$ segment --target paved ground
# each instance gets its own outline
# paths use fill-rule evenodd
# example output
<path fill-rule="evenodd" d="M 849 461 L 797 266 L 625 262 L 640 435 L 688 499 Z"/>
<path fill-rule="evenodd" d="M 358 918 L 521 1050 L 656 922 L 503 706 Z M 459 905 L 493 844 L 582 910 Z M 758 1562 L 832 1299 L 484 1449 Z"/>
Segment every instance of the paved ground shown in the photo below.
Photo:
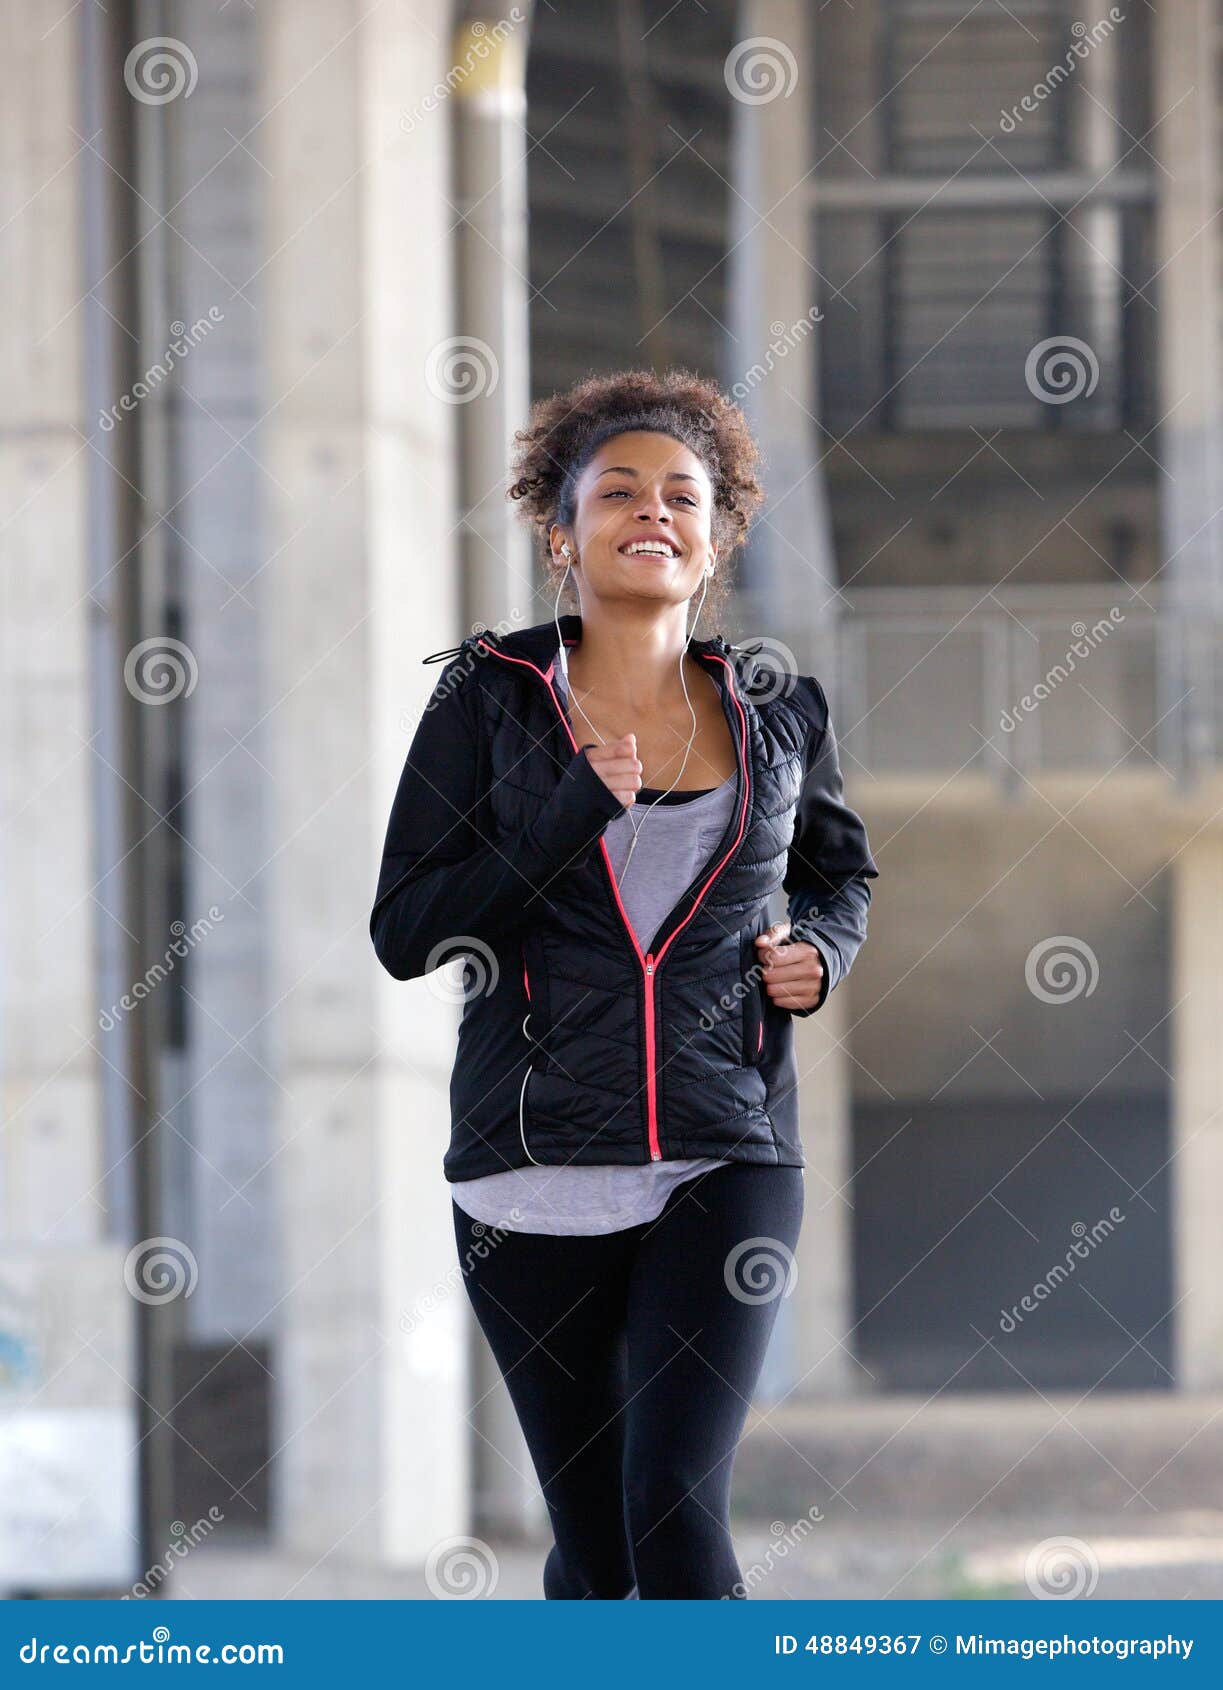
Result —
<path fill-rule="evenodd" d="M 1027 1394 L 922 1398 L 893 1395 L 835 1401 L 793 1402 L 752 1415 L 735 1466 L 735 1543 L 749 1598 L 791 1600 L 1035 1597 L 1070 1592 L 1097 1599 L 1223 1599 L 1223 1394 L 1095 1393 L 1088 1397 Z M 174 1571 L 172 1594 L 182 1598 L 250 1596 L 278 1598 L 432 1598 L 423 1565 L 393 1573 L 363 1568 L 337 1554 L 297 1561 L 269 1548 L 206 1540 Z M 493 1599 L 539 1599 L 545 1546 L 492 1543 L 476 1587 Z"/>
<path fill-rule="evenodd" d="M 845 1601 L 862 1599 L 993 1598 L 1033 1599 L 1036 1590 L 1073 1591 L 1099 1599 L 1223 1599 L 1223 1512 L 1221 1508 L 1148 1518 L 995 1520 L 811 1521 L 802 1533 L 790 1522 L 739 1522 L 734 1537 L 749 1599 Z M 399 1573 L 373 1572 L 330 1557 L 314 1565 L 255 1548 L 244 1551 L 201 1544 L 168 1581 L 167 1593 L 186 1600 L 214 1597 L 432 1599 L 422 1566 Z M 540 1599 L 544 1549 L 493 1543 L 497 1582 L 485 1593 L 492 1599 Z M 1032 1585 L 1028 1583 L 1027 1564 L 1034 1551 Z"/>

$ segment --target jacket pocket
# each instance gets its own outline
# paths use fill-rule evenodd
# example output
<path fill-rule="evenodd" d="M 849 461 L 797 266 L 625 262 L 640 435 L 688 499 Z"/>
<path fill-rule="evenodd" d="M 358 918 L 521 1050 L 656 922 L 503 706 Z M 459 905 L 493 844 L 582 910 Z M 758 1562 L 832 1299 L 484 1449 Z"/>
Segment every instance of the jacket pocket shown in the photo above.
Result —
<path fill-rule="evenodd" d="M 755 934 L 750 930 L 746 930 L 741 945 L 742 1029 L 742 1066 L 749 1067 L 757 1065 L 762 1054 L 765 1020 L 765 995 L 762 977 L 756 959 Z"/>
<path fill-rule="evenodd" d="M 521 943 L 520 950 L 524 993 L 527 1001 L 527 1012 L 523 1021 L 524 1036 L 529 1042 L 532 1066 L 544 1072 L 550 1072 L 553 1067 L 546 1048 L 547 1036 L 550 1025 L 548 983 L 543 961 L 543 949 L 536 935 L 528 935 Z"/>
<path fill-rule="evenodd" d="M 529 1162 L 538 1165 L 536 1157 L 532 1153 L 528 1139 L 530 1124 L 529 1105 L 527 1095 L 529 1084 L 535 1069 L 529 1061 L 523 1078 L 519 1096 L 519 1129 L 522 1146 Z"/>

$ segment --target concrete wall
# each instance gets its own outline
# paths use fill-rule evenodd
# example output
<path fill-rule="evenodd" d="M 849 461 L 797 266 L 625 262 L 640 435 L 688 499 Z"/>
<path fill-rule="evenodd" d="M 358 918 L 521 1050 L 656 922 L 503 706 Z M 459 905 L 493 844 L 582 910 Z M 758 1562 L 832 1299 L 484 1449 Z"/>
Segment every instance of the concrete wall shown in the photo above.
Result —
<path fill-rule="evenodd" d="M 270 1043 L 278 1082 L 276 1170 L 285 1273 L 276 1426 L 278 1516 L 287 1545 L 351 1559 L 421 1560 L 438 1538 L 465 1524 L 468 1490 L 462 1289 L 450 1287 L 424 1329 L 400 1323 L 452 1268 L 454 1246 L 441 1160 L 448 1133 L 446 1086 L 456 1013 L 419 982 L 398 986 L 377 967 L 367 926 L 386 818 L 428 675 L 413 658 L 450 641 L 457 618 L 454 525 L 453 407 L 429 394 L 424 378 L 429 351 L 451 333 L 447 106 L 406 132 L 399 118 L 445 78 L 448 44 L 445 9 L 393 0 L 374 10 L 317 3 L 260 10 L 260 157 L 269 174 L 261 202 L 264 373 L 268 410 L 260 429 L 260 455 L 270 472 L 263 585 L 271 811 L 266 883 L 272 900 Z"/>
<path fill-rule="evenodd" d="M 98 1014 L 96 873 L 91 792 L 94 777 L 88 635 L 92 610 L 85 522 L 89 458 L 83 430 L 83 274 L 76 237 L 82 213 L 76 24 L 49 30 L 34 10 L 7 8 L 8 99 L 0 127 L 0 320 L 4 325 L 0 407 L 0 1004 L 0 1588 L 100 1585 L 132 1577 L 136 1427 L 132 1410 L 132 1305 L 123 1285 L 123 1248 L 109 1240 L 104 1202 Z"/>

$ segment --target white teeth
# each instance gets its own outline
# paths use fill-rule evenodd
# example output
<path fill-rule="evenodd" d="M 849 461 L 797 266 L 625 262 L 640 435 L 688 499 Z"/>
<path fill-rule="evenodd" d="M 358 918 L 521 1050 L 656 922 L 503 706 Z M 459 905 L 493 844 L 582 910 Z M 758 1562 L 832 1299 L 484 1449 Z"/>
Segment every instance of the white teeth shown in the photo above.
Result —
<path fill-rule="evenodd" d="M 657 542 L 644 542 L 642 543 L 634 543 L 621 549 L 626 555 L 649 554 L 669 557 L 675 555 L 669 547 Z"/>

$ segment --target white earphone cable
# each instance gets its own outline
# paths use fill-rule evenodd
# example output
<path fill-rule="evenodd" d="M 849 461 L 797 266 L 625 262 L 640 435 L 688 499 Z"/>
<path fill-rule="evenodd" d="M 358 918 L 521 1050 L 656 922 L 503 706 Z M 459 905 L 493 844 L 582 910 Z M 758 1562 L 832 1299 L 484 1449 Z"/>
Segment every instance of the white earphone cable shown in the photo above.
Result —
<path fill-rule="evenodd" d="M 696 715 L 687 688 L 683 660 L 698 621 L 707 591 L 712 565 L 707 565 L 701 597 L 690 631 L 687 627 L 687 610 L 685 606 L 685 642 L 680 658 L 680 680 L 692 721 L 692 731 L 677 776 L 664 795 L 672 793 L 682 776 L 695 741 L 698 726 Z M 569 677 L 566 649 L 559 622 L 559 603 L 571 566 L 567 560 L 565 573 L 561 579 L 554 605 L 554 616 L 558 637 L 558 659 L 565 681 L 567 695 L 571 703 L 575 703 L 603 745 L 608 742 L 575 698 Z M 620 877 L 621 883 L 628 872 L 640 834 L 649 818 L 650 805 L 646 816 L 639 825 L 633 822 L 631 810 L 629 823 L 633 838 Z M 562 546 L 562 552 L 568 561 L 571 554 L 566 541 Z"/>

